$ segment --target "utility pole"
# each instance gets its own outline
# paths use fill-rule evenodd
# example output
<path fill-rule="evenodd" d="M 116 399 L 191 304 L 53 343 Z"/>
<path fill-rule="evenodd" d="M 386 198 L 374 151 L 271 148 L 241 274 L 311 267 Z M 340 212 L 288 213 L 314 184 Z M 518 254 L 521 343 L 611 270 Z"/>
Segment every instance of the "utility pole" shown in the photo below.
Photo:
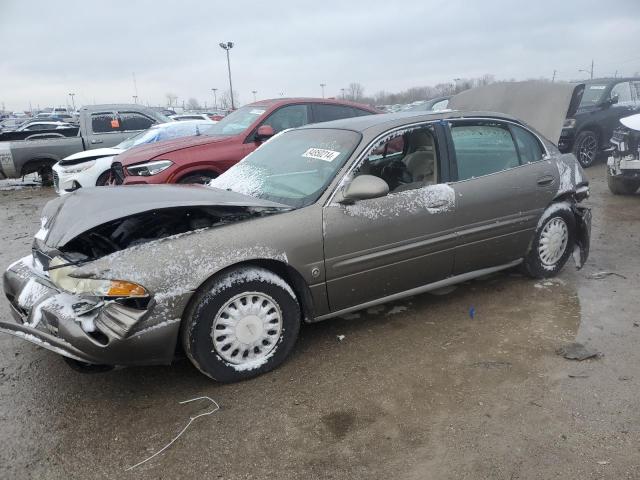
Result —
<path fill-rule="evenodd" d="M 254 102 L 256 102 L 256 95 L 257 91 L 256 90 L 252 90 L 253 98 Z"/>
<path fill-rule="evenodd" d="M 133 81 L 134 89 L 134 94 L 133 98 L 136 99 L 136 104 L 137 102 L 138 94 L 137 87 L 137 83 L 136 79 L 135 72 L 132 72 Z"/>
<path fill-rule="evenodd" d="M 213 92 L 214 100 L 214 109 L 218 110 L 217 103 L 217 98 L 216 93 L 218 89 L 216 88 L 211 88 L 212 92 Z"/>
<path fill-rule="evenodd" d="M 233 49 L 234 43 L 232 42 L 225 43 L 220 43 L 219 46 L 226 51 L 228 68 L 229 83 L 230 87 L 231 107 L 232 110 L 235 110 L 233 91 L 230 64 L 230 54 L 229 52 L 232 47 Z"/>
<path fill-rule="evenodd" d="M 341 88 L 342 98 L 344 101 L 345 97 L 345 88 Z"/>
<path fill-rule="evenodd" d="M 592 58 L 590 73 L 590 77 L 591 81 L 593 79 L 594 71 L 594 62 Z"/>
<path fill-rule="evenodd" d="M 553 71 L 552 82 L 553 84 L 555 81 L 557 70 L 554 69 Z"/>
<path fill-rule="evenodd" d="M 70 98 L 71 96 L 73 110 L 75 113 L 75 109 L 76 111 L 74 96 L 75 98 L 75 93 L 69 93 Z"/>
<path fill-rule="evenodd" d="M 322 90 L 322 98 L 325 98 L 325 94 L 324 89 L 326 85 L 325 83 L 321 83 L 320 86 Z"/>
<path fill-rule="evenodd" d="M 137 104 L 138 95 L 137 97 L 137 95 L 133 95 L 134 103 Z"/>

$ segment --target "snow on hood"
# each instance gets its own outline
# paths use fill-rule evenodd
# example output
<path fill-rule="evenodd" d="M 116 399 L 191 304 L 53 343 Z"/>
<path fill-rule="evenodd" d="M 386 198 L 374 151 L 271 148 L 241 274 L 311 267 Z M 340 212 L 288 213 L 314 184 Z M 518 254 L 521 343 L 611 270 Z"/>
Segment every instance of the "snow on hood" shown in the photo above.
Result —
<path fill-rule="evenodd" d="M 140 145 L 134 147 L 121 154 L 117 159 L 124 165 L 130 165 L 155 158 L 160 155 L 169 153 L 174 151 L 205 144 L 228 142 L 232 141 L 236 137 L 230 136 L 217 136 L 202 135 L 198 136 L 191 136 Z"/>
<path fill-rule="evenodd" d="M 626 127 L 631 129 L 633 130 L 640 131 L 640 114 L 636 114 L 620 119 L 620 123 Z"/>
<path fill-rule="evenodd" d="M 40 237 L 49 247 L 60 248 L 83 232 L 108 222 L 140 213 L 161 209 L 180 207 L 221 206 L 254 207 L 291 209 L 285 205 L 229 191 L 196 185 L 135 185 L 131 186 L 78 189 L 71 194 L 55 199 L 47 203 L 42 212 L 43 224 Z"/>
<path fill-rule="evenodd" d="M 511 115 L 523 121 L 535 129 L 552 142 L 557 145 L 565 119 L 573 115 L 577 107 L 579 98 L 584 88 L 584 84 L 556 83 L 537 81 L 527 81 L 523 82 L 500 82 L 464 91 L 450 98 L 448 108 L 463 110 L 480 110 L 504 113 Z"/>

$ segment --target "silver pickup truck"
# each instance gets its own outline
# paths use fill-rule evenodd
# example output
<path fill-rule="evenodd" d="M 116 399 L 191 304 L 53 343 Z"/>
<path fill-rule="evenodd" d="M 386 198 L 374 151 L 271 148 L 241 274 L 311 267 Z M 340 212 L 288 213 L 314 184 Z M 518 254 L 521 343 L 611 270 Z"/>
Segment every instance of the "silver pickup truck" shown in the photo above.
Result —
<path fill-rule="evenodd" d="M 140 105 L 124 104 L 107 104 L 81 107 L 79 118 L 79 127 L 75 128 L 33 132 L 9 132 L 0 134 L 0 178 L 18 178 L 30 173 L 37 172 L 45 185 L 51 185 L 53 177 L 51 167 L 60 160 L 72 154 L 86 150 L 113 146 L 140 131 L 148 129 L 151 125 L 170 121 L 169 118 L 149 108 Z"/>

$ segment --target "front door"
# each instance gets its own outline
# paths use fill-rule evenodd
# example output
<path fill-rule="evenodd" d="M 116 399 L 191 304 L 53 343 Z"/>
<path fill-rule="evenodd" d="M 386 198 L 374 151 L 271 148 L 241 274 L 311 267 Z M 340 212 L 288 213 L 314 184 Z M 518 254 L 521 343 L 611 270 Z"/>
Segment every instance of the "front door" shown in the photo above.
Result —
<path fill-rule="evenodd" d="M 444 140 L 438 141 L 439 136 L 432 125 L 422 125 L 411 130 L 390 134 L 371 148 L 349 176 L 349 179 L 361 174 L 377 175 L 390 185 L 391 191 L 384 197 L 358 201 L 350 205 L 331 203 L 325 207 L 323 215 L 326 276 L 328 296 L 331 310 L 337 311 L 424 285 L 444 278 L 450 274 L 453 266 L 453 248 L 455 244 L 456 202 L 453 190 L 447 184 L 439 183 Z"/>

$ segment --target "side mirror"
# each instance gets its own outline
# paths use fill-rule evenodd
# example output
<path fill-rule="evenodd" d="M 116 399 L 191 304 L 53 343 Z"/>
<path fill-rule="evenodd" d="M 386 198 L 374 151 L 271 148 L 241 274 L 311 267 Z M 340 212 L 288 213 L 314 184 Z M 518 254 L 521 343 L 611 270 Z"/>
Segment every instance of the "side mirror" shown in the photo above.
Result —
<path fill-rule="evenodd" d="M 616 95 L 604 101 L 605 106 L 611 106 L 618 103 L 619 99 L 618 95 Z"/>
<path fill-rule="evenodd" d="M 258 128 L 254 138 L 255 138 L 256 141 L 262 141 L 271 137 L 275 135 L 275 133 L 273 127 L 269 125 L 262 125 Z"/>
<path fill-rule="evenodd" d="M 384 180 L 376 176 L 370 175 L 359 175 L 353 179 L 351 183 L 343 187 L 336 198 L 336 202 L 343 204 L 351 204 L 358 200 L 372 199 L 382 197 L 387 195 L 389 191 L 389 186 Z"/>

